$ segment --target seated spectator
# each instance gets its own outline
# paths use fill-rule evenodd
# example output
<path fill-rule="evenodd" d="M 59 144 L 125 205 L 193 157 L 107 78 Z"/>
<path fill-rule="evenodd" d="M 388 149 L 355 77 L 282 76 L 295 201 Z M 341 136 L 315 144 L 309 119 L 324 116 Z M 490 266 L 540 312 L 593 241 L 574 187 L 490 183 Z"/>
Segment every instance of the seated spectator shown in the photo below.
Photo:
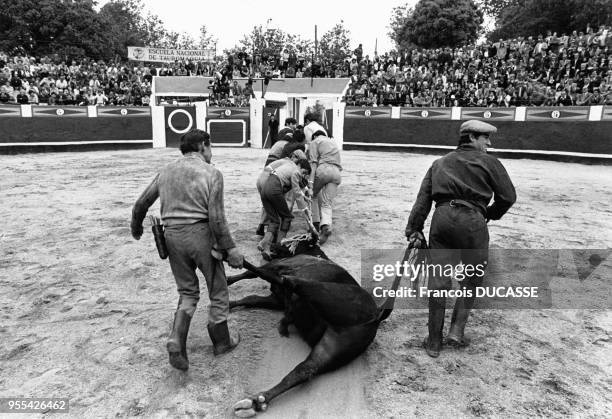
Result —
<path fill-rule="evenodd" d="M 94 102 L 93 104 L 97 106 L 105 106 L 108 102 L 108 98 L 104 93 L 102 90 L 98 90 L 94 98 Z"/>
<path fill-rule="evenodd" d="M 597 87 L 593 89 L 593 93 L 588 99 L 586 103 L 586 106 L 590 106 L 601 105 L 605 104 L 605 99 L 601 94 L 600 89 L 601 88 Z"/>
<path fill-rule="evenodd" d="M 19 91 L 19 92 L 16 97 L 16 102 L 19 104 L 27 104 L 29 103 L 29 99 L 25 89 L 23 88 L 22 87 Z"/>
<path fill-rule="evenodd" d="M 39 100 L 38 96 L 33 89 L 28 92 L 28 101 L 30 104 L 37 105 L 39 104 Z"/>
<path fill-rule="evenodd" d="M 573 104 L 572 98 L 566 93 L 568 92 L 564 90 L 560 93 L 562 94 L 557 98 L 556 103 L 557 106 L 572 106 Z"/>
<path fill-rule="evenodd" d="M 590 103 L 591 93 L 589 93 L 587 85 L 582 88 L 581 94 L 580 92 L 576 97 L 575 102 L 576 100 L 576 105 L 581 106 L 588 106 L 588 103 Z"/>

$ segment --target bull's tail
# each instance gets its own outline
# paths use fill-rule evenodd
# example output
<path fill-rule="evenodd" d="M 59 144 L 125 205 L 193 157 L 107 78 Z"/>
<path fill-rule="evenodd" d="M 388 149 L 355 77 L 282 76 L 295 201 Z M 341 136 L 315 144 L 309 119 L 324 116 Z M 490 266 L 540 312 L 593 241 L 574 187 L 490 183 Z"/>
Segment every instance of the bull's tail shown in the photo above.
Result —
<path fill-rule="evenodd" d="M 422 262 L 426 263 L 429 259 L 429 251 L 426 243 L 423 243 L 421 248 L 413 248 L 409 246 L 405 251 L 401 264 L 407 261 L 411 265 L 417 265 Z M 387 297 L 383 303 L 379 308 L 378 318 L 381 322 L 387 319 L 391 314 L 394 307 L 395 297 Z M 391 288 L 395 291 L 398 289 L 402 276 L 398 274 L 395 278 Z M 411 286 L 416 287 L 417 286 L 417 282 L 413 281 Z"/>

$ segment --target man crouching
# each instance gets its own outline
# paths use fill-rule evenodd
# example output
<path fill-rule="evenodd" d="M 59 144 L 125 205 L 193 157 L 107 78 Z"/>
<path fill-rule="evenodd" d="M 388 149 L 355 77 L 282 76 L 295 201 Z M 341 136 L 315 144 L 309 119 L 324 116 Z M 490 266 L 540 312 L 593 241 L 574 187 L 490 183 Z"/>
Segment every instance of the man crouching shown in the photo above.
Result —
<path fill-rule="evenodd" d="M 229 296 L 223 263 L 211 256 L 211 249 L 226 250 L 228 254 L 228 264 L 236 269 L 242 267 L 243 257 L 236 247 L 230 234 L 224 212 L 223 179 L 221 172 L 210 164 L 212 154 L 209 134 L 201 130 L 195 129 L 181 136 L 180 147 L 183 156 L 162 169 L 137 200 L 132 211 L 131 230 L 133 238 L 139 240 L 143 232 L 142 223 L 148 209 L 159 197 L 161 202 L 161 218 L 165 228 L 165 238 L 170 264 L 177 286 L 179 298 L 172 331 L 167 343 L 170 365 L 181 370 L 187 370 L 189 365 L 187 355 L 186 342 L 191 320 L 200 297 L 199 282 L 196 272 L 196 267 L 204 274 L 210 298 L 208 322 L 208 332 L 212 341 L 215 356 L 230 351 L 238 345 L 239 336 L 230 337 L 227 322 L 229 311 Z"/>

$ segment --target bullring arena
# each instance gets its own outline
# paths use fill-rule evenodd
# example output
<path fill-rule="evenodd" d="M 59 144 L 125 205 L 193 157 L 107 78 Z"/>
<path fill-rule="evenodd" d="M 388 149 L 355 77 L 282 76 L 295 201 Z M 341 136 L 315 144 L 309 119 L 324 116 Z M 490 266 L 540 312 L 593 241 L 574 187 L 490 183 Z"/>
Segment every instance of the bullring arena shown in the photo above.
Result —
<path fill-rule="evenodd" d="M 247 116 L 205 107 L 116 108 L 78 116 L 56 107 L 21 109 L 19 115 L 0 115 L 0 124 L 33 134 L 27 138 L 4 138 L 0 183 L 2 194 L 0 326 L 0 396 L 68 397 L 71 417 L 231 417 L 234 402 L 274 384 L 307 355 L 309 347 L 293 333 L 289 339 L 277 334 L 278 312 L 237 308 L 230 316 L 230 327 L 240 332 L 243 341 L 234 352 L 216 359 L 206 331 L 206 292 L 193 321 L 188 346 L 191 367 L 186 374 L 169 367 L 165 347 L 176 302 L 176 289 L 168 263 L 159 259 L 147 224 L 141 241 L 132 240 L 129 227 L 132 204 L 159 169 L 179 156 L 175 138 L 190 125 L 212 131 L 213 163 L 224 173 L 226 214 L 233 237 L 249 262 L 260 263 L 255 233 L 261 204 L 254 183 L 265 161 L 265 118 L 269 112 L 302 116 L 304 107 L 319 99 L 313 98 L 290 109 L 254 100 Z M 342 180 L 334 214 L 335 232 L 323 248 L 330 258 L 360 279 L 361 249 L 405 249 L 404 227 L 424 173 L 438 154 L 454 147 L 460 122 L 469 118 L 489 119 L 501 130 L 492 147 L 504 150 L 502 160 L 517 189 L 518 201 L 501 221 L 490 223 L 491 247 L 511 249 L 609 249 L 612 227 L 610 109 L 601 107 L 571 109 L 560 115 L 539 108 L 539 116 L 524 108 L 500 115 L 485 114 L 488 110 L 419 109 L 417 114 L 406 109 L 346 108 L 327 104 L 333 136 L 344 143 Z M 475 310 L 469 328 L 475 343 L 463 350 L 445 350 L 438 359 L 430 359 L 420 346 L 426 332 L 427 310 L 396 310 L 380 328 L 374 342 L 360 358 L 336 372 L 320 376 L 274 400 L 260 418 L 475 417 L 612 417 L 612 381 L 610 289 L 604 280 L 601 292 L 608 300 L 608 309 L 564 308 L 545 310 Z M 268 289 L 262 280 L 246 280 L 230 288 L 232 299 Z M 305 231 L 304 222 L 297 216 L 293 231 Z M 43 139 L 44 126 L 57 127 Z M 159 202 L 149 212 L 159 213 Z M 16 151 L 42 151 L 16 155 Z"/>

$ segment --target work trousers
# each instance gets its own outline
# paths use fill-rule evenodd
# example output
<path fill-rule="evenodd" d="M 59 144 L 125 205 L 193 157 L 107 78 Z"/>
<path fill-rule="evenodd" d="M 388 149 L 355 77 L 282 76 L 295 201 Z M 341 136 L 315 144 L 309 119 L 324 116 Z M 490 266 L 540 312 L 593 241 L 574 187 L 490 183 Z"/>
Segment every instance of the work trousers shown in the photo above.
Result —
<path fill-rule="evenodd" d="M 456 266 L 460 263 L 474 266 L 481 265 L 486 268 L 488 257 L 489 233 L 485 218 L 481 213 L 470 208 L 459 206 L 440 206 L 435 210 L 431 223 L 429 241 L 431 252 L 430 264 L 443 267 L 449 265 Z M 430 297 L 428 302 L 429 308 L 429 337 L 434 341 L 441 342 L 444 323 L 444 314 L 446 303 L 446 297 Z M 476 275 L 476 270 L 471 270 L 470 275 L 463 274 L 463 278 L 459 283 L 461 288 L 465 290 L 471 290 L 472 297 L 461 297 L 457 299 L 455 307 L 471 308 L 474 303 L 476 287 L 481 285 L 485 277 Z M 452 277 L 438 272 L 430 277 L 428 286 L 430 290 L 452 289 Z M 454 276 L 458 276 L 456 270 Z"/>
<path fill-rule="evenodd" d="M 275 233 L 279 230 L 287 232 L 289 230 L 293 217 L 286 201 L 283 188 L 280 179 L 275 175 L 271 174 L 268 178 L 263 186 L 260 190 L 260 197 L 267 216 L 268 224 L 267 231 Z"/>
<path fill-rule="evenodd" d="M 482 264 L 488 259 L 489 233 L 485 218 L 481 213 L 469 208 L 461 206 L 441 206 L 436 209 L 432 218 L 429 239 L 429 244 L 432 251 L 432 263 L 450 264 L 455 265 L 459 263 L 475 265 Z M 433 280 L 432 286 L 437 289 L 451 289 L 451 277 L 437 276 Z M 482 278 L 472 275 L 466 277 L 462 282 L 477 286 L 481 285 Z"/>
<path fill-rule="evenodd" d="M 271 173 L 270 171 L 264 170 L 259 176 L 257 180 L 256 185 L 261 197 L 261 195 L 263 188 Z M 285 197 L 289 211 L 292 211 L 296 198 L 294 192 L 291 190 L 285 194 Z M 268 215 L 263 207 L 260 216 L 260 220 L 259 224 L 268 225 L 270 221 Z"/>
<path fill-rule="evenodd" d="M 168 250 L 171 269 L 174 275 L 179 295 L 178 309 L 187 311 L 187 313 L 193 316 L 200 297 L 199 279 L 196 273 L 196 268 L 200 270 L 204 276 L 207 285 L 210 301 L 208 320 L 208 324 L 217 324 L 227 320 L 229 313 L 229 295 L 224 267 L 222 262 L 212 257 L 211 251 L 214 238 L 208 222 L 199 222 L 192 224 L 166 226 L 165 231 L 165 239 Z"/>
<path fill-rule="evenodd" d="M 312 210 L 312 214 L 313 222 L 319 222 L 321 226 L 327 224 L 331 230 L 332 223 L 333 201 L 337 194 L 337 189 L 341 182 L 341 170 L 337 165 L 323 163 L 317 167 L 315 174 L 313 189 Z"/>

